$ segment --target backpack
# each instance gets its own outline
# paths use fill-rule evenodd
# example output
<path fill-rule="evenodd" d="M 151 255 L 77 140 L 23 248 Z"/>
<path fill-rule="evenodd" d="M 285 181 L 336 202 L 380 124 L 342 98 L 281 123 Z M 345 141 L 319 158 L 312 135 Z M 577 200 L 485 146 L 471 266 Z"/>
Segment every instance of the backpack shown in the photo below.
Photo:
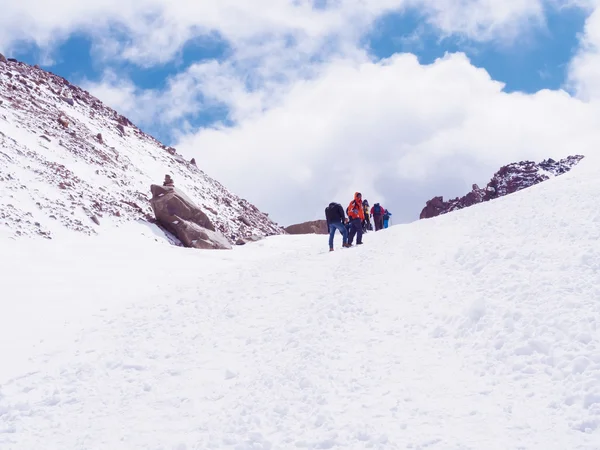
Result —
<path fill-rule="evenodd" d="M 339 216 L 343 215 L 343 209 L 339 203 L 331 202 L 325 210 L 325 213 L 327 221 L 330 222 L 341 220 L 344 218 Z"/>
<path fill-rule="evenodd" d="M 377 216 L 381 215 L 381 207 L 378 202 L 374 206 L 374 215 L 378 215 Z"/>
<path fill-rule="evenodd" d="M 384 215 L 383 216 L 384 220 L 389 220 L 390 215 L 388 215 L 390 214 L 386 211 Z"/>

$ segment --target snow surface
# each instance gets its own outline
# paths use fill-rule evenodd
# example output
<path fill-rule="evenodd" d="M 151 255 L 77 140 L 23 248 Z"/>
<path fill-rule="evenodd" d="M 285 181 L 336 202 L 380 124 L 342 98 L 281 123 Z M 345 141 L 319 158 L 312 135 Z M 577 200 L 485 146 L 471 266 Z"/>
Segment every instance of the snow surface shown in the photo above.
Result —
<path fill-rule="evenodd" d="M 361 247 L 341 249 L 338 234 L 334 253 L 328 253 L 327 236 L 276 236 L 229 251 L 200 251 L 170 246 L 157 230 L 138 223 L 105 231 L 98 236 L 74 236 L 51 240 L 0 238 L 2 286 L 0 325 L 0 449 L 457 449 L 600 449 L 600 212 L 596 206 L 600 193 L 599 161 L 588 156 L 571 172 L 514 194 L 439 217 L 367 234 Z"/>

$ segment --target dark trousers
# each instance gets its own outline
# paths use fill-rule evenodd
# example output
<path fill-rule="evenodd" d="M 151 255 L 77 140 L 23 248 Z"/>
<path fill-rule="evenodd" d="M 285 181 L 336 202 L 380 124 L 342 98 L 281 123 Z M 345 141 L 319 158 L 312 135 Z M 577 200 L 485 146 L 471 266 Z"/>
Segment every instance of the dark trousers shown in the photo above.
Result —
<path fill-rule="evenodd" d="M 357 219 L 353 219 L 349 222 L 351 227 L 350 230 L 348 238 L 348 243 L 352 245 L 354 238 L 355 234 L 357 237 L 357 244 L 361 244 L 362 242 L 362 237 L 363 233 L 362 228 L 362 222 L 360 218 L 355 218 Z"/>
<path fill-rule="evenodd" d="M 369 230 L 372 230 L 372 225 L 371 227 L 370 219 L 366 216 L 365 215 L 365 219 L 363 222 L 363 232 L 365 232 Z"/>
<path fill-rule="evenodd" d="M 377 231 L 383 229 L 383 215 L 377 216 L 374 215 L 373 218 L 374 219 L 375 231 Z"/>

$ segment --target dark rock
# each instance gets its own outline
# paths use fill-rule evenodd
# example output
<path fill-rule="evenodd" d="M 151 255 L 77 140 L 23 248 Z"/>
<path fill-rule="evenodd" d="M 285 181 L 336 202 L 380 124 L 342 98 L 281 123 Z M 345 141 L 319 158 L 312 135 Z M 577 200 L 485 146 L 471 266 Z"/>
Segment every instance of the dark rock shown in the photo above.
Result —
<path fill-rule="evenodd" d="M 68 97 L 60 96 L 59 98 L 63 101 L 67 103 L 71 106 L 74 106 L 74 101 L 73 99 Z"/>
<path fill-rule="evenodd" d="M 251 222 L 246 218 L 242 216 L 239 216 L 238 219 L 240 221 L 247 226 L 252 226 Z"/>
<path fill-rule="evenodd" d="M 18 61 L 17 59 L 13 58 L 7 58 L 8 61 L 11 62 L 17 63 Z"/>
<path fill-rule="evenodd" d="M 443 196 L 437 196 L 426 202 L 426 206 L 422 211 L 420 215 L 420 219 L 429 218 L 437 216 L 444 213 L 445 209 L 447 209 L 447 204 L 443 200 Z"/>
<path fill-rule="evenodd" d="M 90 217 L 93 222 L 97 225 L 100 225 L 100 222 L 97 216 L 94 215 Z"/>
<path fill-rule="evenodd" d="M 217 215 L 217 211 L 212 208 L 205 205 L 203 205 L 205 209 L 211 212 L 212 214 Z"/>
<path fill-rule="evenodd" d="M 462 197 L 444 201 L 442 196 L 435 197 L 427 202 L 420 214 L 420 219 L 430 218 L 510 194 L 547 180 L 551 177 L 566 173 L 582 159 L 583 155 L 574 155 L 558 161 L 551 159 L 544 160 L 538 164 L 532 161 L 523 161 L 503 166 L 492 178 L 485 188 L 480 188 L 474 183 L 471 192 Z"/>
<path fill-rule="evenodd" d="M 119 115 L 118 119 L 118 123 L 124 126 L 131 126 L 133 125 L 131 121 L 127 118 L 125 116 Z"/>
<path fill-rule="evenodd" d="M 174 158 L 178 163 L 186 165 L 188 162 L 182 156 L 178 155 L 174 155 Z"/>
<path fill-rule="evenodd" d="M 43 139 L 48 140 L 46 141 L 51 142 L 51 139 L 48 137 L 44 135 L 39 136 Z"/>
<path fill-rule="evenodd" d="M 165 186 L 151 185 L 151 191 L 153 196 L 150 202 L 156 218 L 160 225 L 175 236 L 187 247 L 203 249 L 230 249 L 231 245 L 226 237 L 221 233 L 216 231 L 214 226 L 208 217 L 186 196 L 182 192 L 171 186 Z"/>
<path fill-rule="evenodd" d="M 58 119 L 58 121 L 63 127 L 67 128 L 69 126 L 69 122 L 68 121 L 64 116 L 60 116 Z"/>
<path fill-rule="evenodd" d="M 195 158 L 192 158 L 190 162 L 190 164 L 195 165 L 193 166 L 197 166 Z"/>
<path fill-rule="evenodd" d="M 328 234 L 328 229 L 326 220 L 318 220 L 314 221 L 310 221 L 298 224 L 291 225 L 285 228 L 286 233 L 297 235 L 300 234 Z"/>
<path fill-rule="evenodd" d="M 101 143 L 103 143 L 103 137 L 101 133 L 98 133 L 96 137 L 97 140 Z"/>
<path fill-rule="evenodd" d="M 119 124 L 118 123 L 117 128 L 122 135 L 126 134 L 125 133 L 125 130 L 123 126 L 124 125 Z"/>
<path fill-rule="evenodd" d="M 242 237 L 236 240 L 236 245 L 244 245 L 248 243 L 256 242 L 264 238 L 264 236 L 255 235 L 251 235 L 251 236 Z"/>
<path fill-rule="evenodd" d="M 0 63 L 4 63 L 6 64 L 8 62 L 6 57 L 1 53 L 0 54 Z"/>

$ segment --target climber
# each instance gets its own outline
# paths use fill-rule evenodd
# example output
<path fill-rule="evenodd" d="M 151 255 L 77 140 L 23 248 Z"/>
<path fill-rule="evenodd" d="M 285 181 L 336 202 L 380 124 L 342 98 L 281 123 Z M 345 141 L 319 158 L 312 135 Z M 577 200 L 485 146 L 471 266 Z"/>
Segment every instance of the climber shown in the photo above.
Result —
<path fill-rule="evenodd" d="M 348 242 L 348 231 L 345 225 L 346 219 L 343 208 L 339 203 L 331 202 L 325 210 L 325 214 L 329 233 L 329 245 L 330 251 L 334 250 L 333 242 L 336 229 L 339 231 L 343 238 L 343 247 L 349 247 Z"/>
<path fill-rule="evenodd" d="M 357 237 L 356 245 L 362 245 L 362 237 L 363 233 L 362 228 L 362 223 L 364 219 L 364 210 L 362 204 L 362 196 L 360 192 L 356 192 L 354 198 L 350 203 L 347 210 L 351 227 L 348 239 L 349 246 L 352 246 L 353 241 L 355 234 Z"/>
<path fill-rule="evenodd" d="M 363 226 L 363 233 L 365 233 L 370 230 L 372 230 L 372 226 L 370 221 L 369 206 L 368 200 L 364 199 L 362 202 L 364 211 L 364 218 L 362 226 Z"/>
<path fill-rule="evenodd" d="M 383 215 L 385 214 L 385 210 L 379 203 L 375 203 L 370 212 L 373 218 L 373 220 L 375 227 L 375 231 L 380 231 L 383 227 Z"/>
<path fill-rule="evenodd" d="M 388 210 L 387 209 L 383 215 L 383 225 L 384 229 L 387 228 L 388 228 L 389 224 L 390 216 L 392 216 L 392 213 Z"/>

